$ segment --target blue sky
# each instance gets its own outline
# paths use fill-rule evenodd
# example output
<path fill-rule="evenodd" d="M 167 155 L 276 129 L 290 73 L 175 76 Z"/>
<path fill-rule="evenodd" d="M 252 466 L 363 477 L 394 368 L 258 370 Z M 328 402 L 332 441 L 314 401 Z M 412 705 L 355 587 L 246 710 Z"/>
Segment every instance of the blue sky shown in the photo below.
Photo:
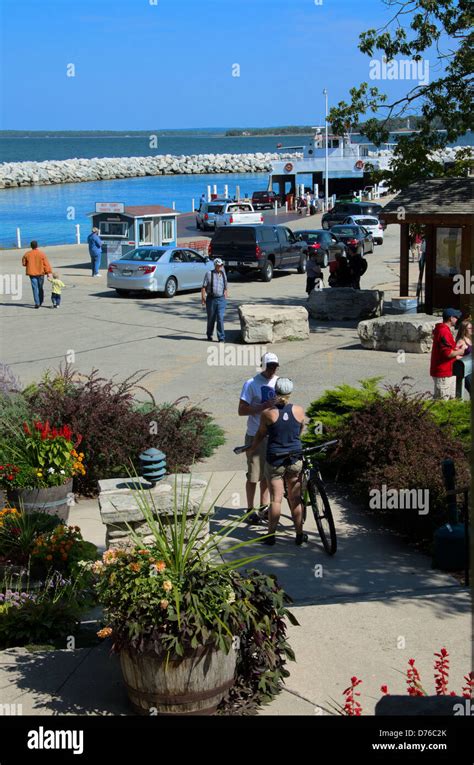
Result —
<path fill-rule="evenodd" d="M 323 87 L 328 88 L 330 105 L 347 98 L 349 88 L 369 79 L 369 59 L 357 50 L 358 33 L 387 21 L 389 11 L 381 0 L 323 0 L 321 5 L 312 0 L 155 0 L 107 0 L 0 0 L 2 11 L 1 129 L 156 129 L 219 126 L 259 126 L 293 124 L 320 124 L 324 114 Z M 380 84 L 391 98 L 407 92 L 407 82 L 387 81 Z M 75 77 L 66 77 L 67 64 L 74 64 Z M 232 77 L 233 64 L 240 65 L 240 77 Z"/>

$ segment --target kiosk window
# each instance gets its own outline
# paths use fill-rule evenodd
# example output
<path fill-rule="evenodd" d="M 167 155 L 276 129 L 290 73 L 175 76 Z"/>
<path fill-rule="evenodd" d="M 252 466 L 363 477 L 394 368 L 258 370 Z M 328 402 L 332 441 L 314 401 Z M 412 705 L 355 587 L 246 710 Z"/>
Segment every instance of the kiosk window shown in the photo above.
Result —
<path fill-rule="evenodd" d="M 460 273 L 461 261 L 461 240 L 462 232 L 461 228 L 436 228 L 436 274 L 439 276 L 451 276 Z"/>
<path fill-rule="evenodd" d="M 99 225 L 100 233 L 101 235 L 106 236 L 127 237 L 127 222 L 119 222 L 101 221 Z"/>
<path fill-rule="evenodd" d="M 164 219 L 161 221 L 162 231 L 162 243 L 168 242 L 173 240 L 173 219 Z"/>
<path fill-rule="evenodd" d="M 145 221 L 140 223 L 139 224 L 139 244 L 146 243 L 152 244 L 152 221 Z"/>

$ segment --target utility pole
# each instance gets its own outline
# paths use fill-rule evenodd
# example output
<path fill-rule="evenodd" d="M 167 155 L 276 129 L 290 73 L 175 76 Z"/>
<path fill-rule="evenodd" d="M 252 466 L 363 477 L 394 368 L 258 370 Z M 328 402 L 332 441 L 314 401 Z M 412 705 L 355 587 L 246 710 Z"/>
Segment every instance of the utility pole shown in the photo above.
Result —
<path fill-rule="evenodd" d="M 323 90 L 323 94 L 325 97 L 325 210 L 328 211 L 329 199 L 329 167 L 328 144 L 328 92 L 326 88 Z"/>

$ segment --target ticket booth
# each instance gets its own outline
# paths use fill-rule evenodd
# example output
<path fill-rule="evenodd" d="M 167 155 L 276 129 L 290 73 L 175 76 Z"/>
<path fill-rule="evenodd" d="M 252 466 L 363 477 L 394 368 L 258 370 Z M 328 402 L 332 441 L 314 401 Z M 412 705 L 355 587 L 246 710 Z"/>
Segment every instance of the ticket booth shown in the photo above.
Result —
<path fill-rule="evenodd" d="M 109 263 L 120 258 L 133 249 L 139 246 L 175 246 L 177 241 L 177 217 L 179 213 L 172 209 L 159 205 L 133 206 L 126 206 L 122 203 L 105 203 L 101 202 L 95 204 L 95 212 L 88 214 L 92 219 L 92 226 L 99 228 L 99 235 L 103 243 L 101 268 L 108 268 Z"/>

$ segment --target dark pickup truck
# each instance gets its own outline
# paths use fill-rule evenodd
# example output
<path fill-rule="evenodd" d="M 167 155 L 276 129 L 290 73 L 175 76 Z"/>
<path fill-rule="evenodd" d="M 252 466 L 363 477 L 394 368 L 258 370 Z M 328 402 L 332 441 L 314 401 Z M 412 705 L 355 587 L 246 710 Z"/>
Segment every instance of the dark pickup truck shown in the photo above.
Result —
<path fill-rule="evenodd" d="M 208 253 L 210 258 L 220 258 L 223 262 L 227 272 L 237 271 L 241 273 L 247 273 L 252 270 L 259 271 L 263 281 L 270 282 L 272 278 L 274 269 L 283 269 L 295 267 L 299 273 L 306 273 L 308 246 L 306 242 L 298 241 L 292 231 L 284 226 L 262 225 L 238 225 L 219 228 L 210 243 Z"/>
<path fill-rule="evenodd" d="M 329 229 L 334 225 L 343 223 L 347 217 L 354 215 L 368 215 L 378 217 L 382 208 L 380 204 L 369 202 L 336 202 L 335 206 L 322 216 L 322 229 Z"/>
<path fill-rule="evenodd" d="M 273 209 L 276 201 L 279 207 L 280 205 L 280 199 L 274 191 L 257 191 L 252 193 L 252 203 L 254 210 L 267 208 L 269 209 Z"/>

